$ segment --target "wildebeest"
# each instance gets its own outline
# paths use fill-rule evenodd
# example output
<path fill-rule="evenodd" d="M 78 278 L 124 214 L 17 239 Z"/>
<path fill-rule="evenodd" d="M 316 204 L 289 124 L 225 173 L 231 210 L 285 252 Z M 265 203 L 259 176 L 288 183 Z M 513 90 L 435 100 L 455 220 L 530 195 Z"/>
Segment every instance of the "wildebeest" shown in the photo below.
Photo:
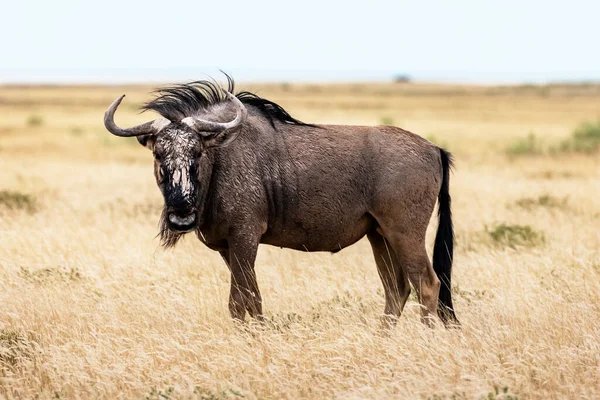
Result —
<path fill-rule="evenodd" d="M 417 135 L 396 127 L 380 126 L 312 125 L 295 119 L 279 105 L 249 92 L 234 93 L 234 81 L 227 75 L 228 86 L 226 90 L 213 81 L 200 81 L 159 89 L 156 97 L 141 108 L 158 112 L 162 118 L 130 128 L 119 128 L 114 121 L 114 115 L 125 94 L 113 102 L 105 113 L 104 122 L 108 132 L 121 137 L 136 136 L 138 141 L 154 153 L 154 176 L 165 200 L 160 225 L 161 242 L 166 247 L 174 246 L 184 233 L 195 232 L 204 244 L 220 253 L 231 272 L 229 307 L 232 318 L 244 320 L 246 311 L 253 317 L 262 319 L 262 302 L 254 267 L 258 245 L 262 243 L 299 250 L 336 252 L 356 242 L 366 235 L 371 245 L 385 294 L 385 315 L 392 321 L 399 317 L 410 292 L 409 281 L 415 287 L 421 305 L 423 321 L 430 323 L 430 317 L 437 314 L 446 324 L 458 322 L 453 308 L 450 287 L 453 252 L 453 233 L 449 189 L 449 172 L 453 161 L 449 153 Z M 432 266 L 426 253 L 425 240 L 427 227 L 437 199 L 439 223 L 435 240 Z"/>

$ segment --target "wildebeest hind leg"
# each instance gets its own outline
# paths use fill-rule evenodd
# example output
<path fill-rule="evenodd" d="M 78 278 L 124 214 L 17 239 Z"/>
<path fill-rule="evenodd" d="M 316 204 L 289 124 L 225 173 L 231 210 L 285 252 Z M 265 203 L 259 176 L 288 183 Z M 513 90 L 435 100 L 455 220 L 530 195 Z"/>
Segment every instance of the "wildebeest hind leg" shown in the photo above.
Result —
<path fill-rule="evenodd" d="M 395 324 L 402 311 L 410 293 L 410 287 L 407 275 L 397 257 L 394 251 L 384 237 L 373 229 L 367 236 L 371 244 L 377 266 L 378 272 L 383 284 L 385 297 L 385 306 L 383 320 L 384 327 L 390 327 Z"/>
<path fill-rule="evenodd" d="M 409 278 L 417 293 L 417 296 L 421 304 L 421 314 L 423 322 L 430 326 L 433 326 L 433 319 L 437 316 L 438 298 L 439 294 L 440 282 L 435 273 L 430 262 L 425 248 L 424 239 L 417 238 L 413 235 L 404 235 L 398 234 L 387 238 L 398 257 L 400 263 L 406 270 Z"/>

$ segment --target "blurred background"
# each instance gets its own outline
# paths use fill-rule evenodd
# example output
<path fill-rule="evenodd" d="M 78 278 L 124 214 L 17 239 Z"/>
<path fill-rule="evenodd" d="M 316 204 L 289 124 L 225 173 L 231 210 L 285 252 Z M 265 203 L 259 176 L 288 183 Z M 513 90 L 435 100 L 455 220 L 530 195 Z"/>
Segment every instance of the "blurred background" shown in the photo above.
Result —
<path fill-rule="evenodd" d="M 3 3 L 0 49 L 0 398 L 267 398 L 425 398 L 440 399 L 599 398 L 600 239 L 600 53 L 597 48 L 600 3 L 592 1 L 371 1 L 356 5 L 340 1 L 106 1 L 87 2 L 59 0 Z M 270 326 L 261 328 L 249 324 L 243 333 L 231 323 L 227 310 L 229 273 L 219 256 L 188 236 L 172 251 L 161 250 L 155 237 L 163 200 L 153 178 L 152 155 L 133 138 L 117 138 L 103 128 L 103 112 L 120 94 L 128 94 L 116 115 L 116 123 L 126 127 L 156 118 L 138 107 L 153 97 L 152 90 L 165 84 L 212 78 L 224 82 L 220 69 L 234 76 L 237 90 L 250 90 L 283 106 L 292 116 L 305 122 L 327 124 L 395 125 L 424 137 L 453 153 L 457 164 L 450 183 L 456 232 L 453 291 L 461 332 L 426 330 L 419 321 L 418 300 L 412 295 L 396 330 L 383 338 L 375 329 L 383 309 L 383 294 L 368 242 L 364 240 L 334 256 L 260 247 L 256 269 Z M 427 241 L 430 249 L 437 221 L 432 221 Z"/>

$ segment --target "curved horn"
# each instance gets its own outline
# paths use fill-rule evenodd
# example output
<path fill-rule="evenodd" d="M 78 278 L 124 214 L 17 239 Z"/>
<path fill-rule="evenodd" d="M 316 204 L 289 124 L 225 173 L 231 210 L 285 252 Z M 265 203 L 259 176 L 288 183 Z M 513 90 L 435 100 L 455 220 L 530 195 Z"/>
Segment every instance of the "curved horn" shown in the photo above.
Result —
<path fill-rule="evenodd" d="M 235 106 L 237 111 L 235 119 L 229 122 L 223 123 L 205 120 L 195 117 L 187 117 L 180 121 L 200 132 L 220 132 L 233 129 L 241 125 L 246 120 L 248 113 L 246 108 L 240 100 L 230 92 L 223 90 L 226 94 L 227 99 L 231 101 Z M 212 135 L 203 135 L 206 136 L 214 136 Z"/>
<path fill-rule="evenodd" d="M 104 125 L 109 132 L 117 136 L 126 137 L 138 136 L 158 133 L 163 128 L 171 122 L 165 118 L 160 118 L 146 123 L 129 128 L 121 128 L 116 125 L 114 121 L 114 115 L 116 110 L 125 96 L 125 93 L 111 104 L 105 113 L 104 120 Z"/>

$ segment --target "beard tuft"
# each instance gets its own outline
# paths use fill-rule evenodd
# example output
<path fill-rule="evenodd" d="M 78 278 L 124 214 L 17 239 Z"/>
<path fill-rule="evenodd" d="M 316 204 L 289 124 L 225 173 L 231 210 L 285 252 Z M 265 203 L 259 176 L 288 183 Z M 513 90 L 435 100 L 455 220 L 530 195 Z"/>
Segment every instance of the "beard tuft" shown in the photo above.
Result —
<path fill-rule="evenodd" d="M 160 238 L 161 246 L 167 249 L 174 247 L 183 235 L 183 234 L 171 231 L 168 226 L 167 215 L 166 207 L 165 209 L 164 207 L 160 217 L 159 224 L 159 234 Z"/>

